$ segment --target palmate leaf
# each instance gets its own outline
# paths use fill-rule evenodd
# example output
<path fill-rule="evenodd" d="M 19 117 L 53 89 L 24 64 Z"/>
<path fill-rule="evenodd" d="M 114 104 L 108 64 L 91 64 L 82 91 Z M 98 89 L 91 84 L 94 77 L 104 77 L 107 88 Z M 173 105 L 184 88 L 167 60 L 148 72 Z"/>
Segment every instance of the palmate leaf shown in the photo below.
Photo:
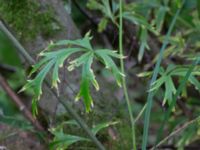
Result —
<path fill-rule="evenodd" d="M 121 73 L 112 59 L 112 57 L 117 58 L 123 58 L 114 51 L 106 49 L 102 49 L 96 50 L 93 49 L 90 43 L 91 38 L 88 32 L 83 39 L 71 40 L 65 40 L 59 41 L 55 43 L 51 43 L 47 48 L 47 49 L 43 51 L 39 54 L 42 58 L 38 63 L 34 65 L 32 70 L 29 76 L 36 72 L 38 72 L 37 76 L 33 79 L 28 81 L 28 83 L 20 90 L 23 91 L 29 88 L 33 88 L 35 95 L 32 102 L 32 107 L 34 114 L 37 114 L 37 101 L 42 93 L 42 84 L 45 78 L 50 71 L 52 71 L 52 87 L 58 88 L 59 78 L 59 68 L 63 66 L 64 61 L 69 58 L 73 54 L 79 52 L 83 53 L 80 56 L 69 62 L 68 70 L 71 71 L 77 67 L 82 66 L 82 78 L 79 92 L 76 97 L 76 100 L 83 98 L 86 109 L 88 113 L 93 105 L 93 101 L 92 97 L 90 93 L 90 87 L 91 83 L 97 90 L 99 90 L 99 86 L 97 81 L 96 81 L 94 73 L 91 67 L 94 59 L 100 60 L 104 63 L 107 68 L 111 70 L 118 84 L 121 85 L 122 73 Z M 55 51 L 49 51 L 53 49 L 60 49 Z"/>
<path fill-rule="evenodd" d="M 158 91 L 164 84 L 164 96 L 163 105 L 167 102 L 168 102 L 169 106 L 171 102 L 174 94 L 176 93 L 176 89 L 173 81 L 172 78 L 176 76 L 177 77 L 181 78 L 185 76 L 186 72 L 188 71 L 188 67 L 186 66 L 171 66 L 171 65 L 163 72 L 162 70 L 160 73 L 161 76 L 151 85 L 151 87 L 150 91 Z M 199 76 L 200 74 L 199 70 L 198 72 L 198 67 L 194 69 L 194 70 L 189 77 L 188 81 L 193 85 L 194 85 L 197 90 L 200 90 L 200 83 L 196 78 L 195 76 Z M 185 92 L 184 90 L 183 92 Z"/>

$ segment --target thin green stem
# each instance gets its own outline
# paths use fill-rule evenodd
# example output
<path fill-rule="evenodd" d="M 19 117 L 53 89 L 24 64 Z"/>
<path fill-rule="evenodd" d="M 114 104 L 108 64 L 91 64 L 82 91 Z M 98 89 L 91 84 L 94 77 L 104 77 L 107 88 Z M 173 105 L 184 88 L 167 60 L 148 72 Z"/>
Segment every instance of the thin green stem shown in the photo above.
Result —
<path fill-rule="evenodd" d="M 124 92 L 125 98 L 128 108 L 129 115 L 130 117 L 131 124 L 132 134 L 132 138 L 133 148 L 134 150 L 138 149 L 136 147 L 135 130 L 135 127 L 134 120 L 132 112 L 132 110 L 129 98 L 126 84 L 126 80 L 125 77 L 123 77 L 122 82 L 122 84 Z M 120 10 L 119 25 L 119 52 L 122 56 L 123 54 L 123 26 L 122 11 L 122 0 L 120 0 Z M 121 71 L 124 75 L 125 74 L 124 63 L 123 59 L 121 57 L 120 62 Z"/>
<path fill-rule="evenodd" d="M 179 8 L 176 13 L 171 23 L 168 31 L 163 43 L 162 47 L 161 47 L 158 59 L 156 63 L 155 69 L 154 69 L 152 78 L 150 82 L 150 89 L 152 85 L 156 80 L 159 72 L 160 65 L 163 57 L 163 55 L 164 51 L 166 48 L 169 42 L 169 39 L 173 28 L 176 22 L 178 16 L 180 12 L 181 8 Z M 147 108 L 145 112 L 145 117 L 143 133 L 142 146 L 142 150 L 146 150 L 148 134 L 149 126 L 150 115 L 153 101 L 154 92 L 150 92 L 148 93 L 147 102 Z"/>
<path fill-rule="evenodd" d="M 179 133 L 180 132 L 187 128 L 191 125 L 198 122 L 200 120 L 200 116 L 198 116 L 198 117 L 188 122 L 187 122 L 184 124 L 179 128 L 175 130 L 161 141 L 155 146 L 152 148 L 150 149 L 153 150 L 157 148 L 163 144 L 168 140 Z"/>
<path fill-rule="evenodd" d="M 135 124 L 140 118 L 144 112 L 146 108 L 147 104 L 146 102 L 145 104 L 138 114 L 134 121 Z"/>

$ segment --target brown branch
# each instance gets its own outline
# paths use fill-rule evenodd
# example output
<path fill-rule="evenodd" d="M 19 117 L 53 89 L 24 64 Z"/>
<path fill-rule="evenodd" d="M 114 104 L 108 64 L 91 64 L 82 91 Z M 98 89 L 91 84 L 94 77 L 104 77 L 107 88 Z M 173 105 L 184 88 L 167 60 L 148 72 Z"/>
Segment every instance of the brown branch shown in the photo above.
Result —
<path fill-rule="evenodd" d="M 33 117 L 31 113 L 23 103 L 21 100 L 11 88 L 7 82 L 1 74 L 0 75 L 0 84 L 4 90 L 6 92 L 16 105 L 23 114 L 32 124 L 35 128 L 36 129 L 40 131 L 45 131 L 41 124 Z"/>

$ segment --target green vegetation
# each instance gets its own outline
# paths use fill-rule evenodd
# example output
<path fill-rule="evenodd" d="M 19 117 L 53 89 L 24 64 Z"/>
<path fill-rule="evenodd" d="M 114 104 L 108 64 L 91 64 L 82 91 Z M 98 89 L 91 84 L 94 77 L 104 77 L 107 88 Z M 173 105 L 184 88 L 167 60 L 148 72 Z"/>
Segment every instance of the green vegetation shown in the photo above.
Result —
<path fill-rule="evenodd" d="M 34 65 L 32 70 L 29 76 L 36 72 L 39 70 L 41 71 L 38 74 L 33 80 L 29 80 L 27 84 L 23 87 L 21 91 L 23 91 L 29 88 L 33 88 L 35 93 L 35 97 L 33 100 L 33 109 L 34 107 L 33 113 L 37 113 L 36 107 L 37 103 L 37 100 L 39 100 L 42 93 L 42 86 L 44 79 L 49 71 L 53 68 L 52 79 L 52 87 L 58 88 L 58 83 L 60 82 L 59 75 L 59 68 L 63 67 L 64 61 L 68 59 L 69 56 L 73 54 L 79 52 L 84 53 L 79 57 L 69 62 L 68 70 L 71 71 L 77 67 L 82 66 L 82 78 L 80 88 L 80 90 L 75 99 L 76 100 L 83 98 L 86 109 L 87 112 L 91 111 L 91 107 L 93 106 L 93 101 L 90 92 L 90 83 L 94 86 L 96 90 L 99 90 L 99 86 L 97 81 L 96 81 L 94 73 L 91 67 L 94 59 L 100 60 L 105 66 L 105 68 L 110 69 L 113 74 L 119 86 L 121 86 L 121 82 L 123 74 L 121 73 L 112 59 L 112 57 L 117 58 L 123 58 L 123 56 L 118 54 L 114 51 L 107 49 L 102 49 L 94 50 L 90 43 L 91 38 L 88 32 L 83 39 L 73 40 L 75 41 L 68 40 L 58 41 L 56 44 L 52 43 L 47 49 L 47 51 L 43 51 L 38 55 L 44 57 L 38 64 Z M 48 52 L 50 50 L 60 46 L 64 46 L 65 48 L 59 50 L 54 52 Z"/>
<path fill-rule="evenodd" d="M 199 64 L 200 58 L 199 52 L 200 48 L 200 0 L 154 0 L 136 1 L 110 0 L 94 0 L 82 1 L 74 0 L 72 1 L 64 1 L 63 7 L 75 18 L 74 22 L 78 24 L 83 37 L 75 40 L 67 39 L 47 41 L 48 46 L 39 53 L 35 65 L 25 50 L 16 45 L 20 44 L 8 36 L 12 43 L 0 45 L 0 66 L 2 70 L 0 75 L 7 80 L 12 89 L 17 96 L 30 99 L 31 103 L 27 104 L 25 108 L 31 106 L 33 112 L 31 117 L 34 121 L 28 120 L 33 124 L 27 123 L 23 117 L 27 115 L 17 111 L 17 107 L 21 110 L 21 106 L 14 106 L 11 102 L 13 98 L 6 89 L 1 79 L 0 84 L 3 88 L 0 92 L 0 108 L 2 112 L 0 122 L 20 128 L 20 121 L 24 129 L 39 134 L 42 140 L 47 144 L 49 149 L 55 150 L 74 149 L 98 149 L 103 150 L 107 149 L 116 150 L 161 149 L 165 147 L 181 150 L 200 147 L 199 141 L 200 93 L 200 68 Z M 39 35 L 51 37 L 55 34 L 54 23 L 59 24 L 55 19 L 53 7 L 49 6 L 46 11 L 42 11 L 39 2 L 24 0 L 8 1 L 0 0 L 0 8 L 1 16 L 17 34 L 16 38 L 28 41 Z M 49 114 L 40 108 L 39 100 L 43 101 L 46 91 L 50 91 L 59 103 L 54 114 Z M 16 52 L 14 47 L 23 56 L 28 57 L 29 64 L 33 65 L 26 81 L 24 72 L 28 70 L 20 62 L 20 58 L 15 58 Z M 6 34 L 0 34 L 0 43 L 6 43 L 10 41 L 4 37 L 9 34 L 1 26 L 1 30 Z M 5 69 L 1 62 L 15 67 L 13 75 L 9 75 L 14 70 Z M 37 121 L 42 126 L 42 130 L 38 131 Z M 40 121 L 42 117 L 45 121 L 46 126 Z M 14 49 L 8 54 L 8 49 Z M 48 133 L 52 135 L 52 138 L 48 137 Z M 69 30 L 69 35 L 74 32 Z M 62 111 L 58 110 L 63 106 Z"/>
<path fill-rule="evenodd" d="M 29 40 L 33 40 L 38 34 L 42 34 L 43 36 L 48 37 L 52 36 L 56 31 L 54 28 L 55 25 L 59 26 L 59 25 L 54 16 L 54 11 L 51 6 L 48 6 L 48 8 L 42 8 L 42 7 L 39 2 L 28 0 L 8 0 L 10 1 L 4 0 L 0 0 L 1 5 L 0 6 L 0 13 L 1 13 L 0 17 L 4 19 L 5 23 L 6 21 L 10 27 L 17 33 L 18 37 L 25 41 Z"/>

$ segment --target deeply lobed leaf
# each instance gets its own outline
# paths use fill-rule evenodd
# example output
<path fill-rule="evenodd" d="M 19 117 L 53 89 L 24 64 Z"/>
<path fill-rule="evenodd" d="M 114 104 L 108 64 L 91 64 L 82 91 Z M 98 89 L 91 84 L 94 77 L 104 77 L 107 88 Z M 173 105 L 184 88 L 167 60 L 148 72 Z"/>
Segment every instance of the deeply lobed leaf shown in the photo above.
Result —
<path fill-rule="evenodd" d="M 59 68 L 63 66 L 64 61 L 69 58 L 73 54 L 79 52 L 83 52 L 80 56 L 69 62 L 68 70 L 71 71 L 77 67 L 82 66 L 82 77 L 80 86 L 80 90 L 76 97 L 76 100 L 83 98 L 86 109 L 88 113 L 93 105 L 93 101 L 90 90 L 91 83 L 98 91 L 99 89 L 99 85 L 95 78 L 94 71 L 93 73 L 92 66 L 93 60 L 95 57 L 98 61 L 100 59 L 104 63 L 107 68 L 111 70 L 118 84 L 121 85 L 122 75 L 118 68 L 112 59 L 112 57 L 117 58 L 122 58 L 124 57 L 118 54 L 114 51 L 107 49 L 103 49 L 93 50 L 93 49 L 90 43 L 91 37 L 88 35 L 91 33 L 87 33 L 83 39 L 71 40 L 64 40 L 53 43 L 50 44 L 47 49 L 48 51 L 42 51 L 39 55 L 43 57 L 39 63 L 35 64 L 30 74 L 30 77 L 34 72 L 39 72 L 35 78 L 31 80 L 29 80 L 27 84 L 23 87 L 21 91 L 25 90 L 32 87 L 35 93 L 33 104 L 33 110 L 37 113 L 36 107 L 37 103 L 36 100 L 39 100 L 40 96 L 42 93 L 42 84 L 44 80 L 48 73 L 52 70 L 52 87 L 58 88 L 58 83 L 60 82 L 59 77 Z M 59 48 L 62 47 L 61 49 L 54 51 L 50 51 L 53 47 L 57 49 Z"/>

